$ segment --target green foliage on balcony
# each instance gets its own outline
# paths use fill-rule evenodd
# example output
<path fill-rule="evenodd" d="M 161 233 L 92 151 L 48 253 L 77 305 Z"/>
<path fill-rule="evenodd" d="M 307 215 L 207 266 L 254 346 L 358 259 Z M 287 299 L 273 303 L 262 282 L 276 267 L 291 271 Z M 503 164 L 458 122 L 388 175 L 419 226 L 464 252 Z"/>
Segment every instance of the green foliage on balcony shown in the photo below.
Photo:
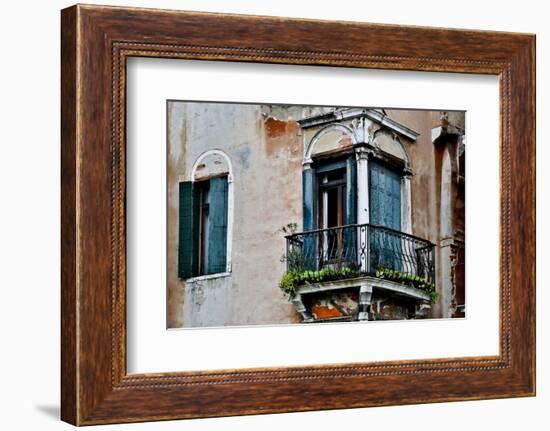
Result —
<path fill-rule="evenodd" d="M 362 275 L 358 266 L 351 265 L 340 269 L 324 268 L 317 270 L 311 270 L 289 271 L 284 274 L 279 283 L 280 289 L 291 298 L 295 296 L 298 288 L 305 285 L 326 282 L 344 280 L 358 277 Z M 432 302 L 436 300 L 438 296 L 436 291 L 435 284 L 428 281 L 423 277 L 418 275 L 404 273 L 390 268 L 380 267 L 374 275 L 378 278 L 393 281 L 422 291 L 428 294 Z"/>
<path fill-rule="evenodd" d="M 353 278 L 358 277 L 361 275 L 359 268 L 351 266 L 349 267 L 344 267 L 340 269 L 324 268 L 317 270 L 289 271 L 284 274 L 279 284 L 280 289 L 285 293 L 291 297 L 295 296 L 297 289 L 301 286 L 308 284 L 312 284 Z"/>
<path fill-rule="evenodd" d="M 428 281 L 423 276 L 405 273 L 385 267 L 380 267 L 376 272 L 376 277 L 382 279 L 397 282 L 404 285 L 418 289 L 430 295 L 432 303 L 436 300 L 438 295 L 436 291 L 435 284 Z"/>

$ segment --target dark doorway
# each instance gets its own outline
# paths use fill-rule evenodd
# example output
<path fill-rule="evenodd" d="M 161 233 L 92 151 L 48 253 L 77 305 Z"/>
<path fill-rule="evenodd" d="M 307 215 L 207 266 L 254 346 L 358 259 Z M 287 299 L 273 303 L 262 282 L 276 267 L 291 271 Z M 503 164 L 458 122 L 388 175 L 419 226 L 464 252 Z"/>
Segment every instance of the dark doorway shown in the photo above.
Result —
<path fill-rule="evenodd" d="M 318 200 L 318 225 L 323 231 L 320 239 L 322 256 L 322 262 L 324 265 L 328 264 L 337 265 L 342 262 L 344 254 L 344 242 L 343 229 L 346 219 L 346 169 L 337 169 L 318 174 L 318 189 L 319 193 Z"/>

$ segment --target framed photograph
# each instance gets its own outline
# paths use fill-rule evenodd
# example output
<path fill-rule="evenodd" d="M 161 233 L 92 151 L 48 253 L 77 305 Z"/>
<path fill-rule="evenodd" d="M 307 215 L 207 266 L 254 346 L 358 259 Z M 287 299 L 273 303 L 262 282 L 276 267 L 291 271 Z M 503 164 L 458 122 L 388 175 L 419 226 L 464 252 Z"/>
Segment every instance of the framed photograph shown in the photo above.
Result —
<path fill-rule="evenodd" d="M 527 396 L 535 395 L 535 39 L 534 35 L 81 5 L 62 10 L 62 386 L 61 419 L 82 425 Z"/>

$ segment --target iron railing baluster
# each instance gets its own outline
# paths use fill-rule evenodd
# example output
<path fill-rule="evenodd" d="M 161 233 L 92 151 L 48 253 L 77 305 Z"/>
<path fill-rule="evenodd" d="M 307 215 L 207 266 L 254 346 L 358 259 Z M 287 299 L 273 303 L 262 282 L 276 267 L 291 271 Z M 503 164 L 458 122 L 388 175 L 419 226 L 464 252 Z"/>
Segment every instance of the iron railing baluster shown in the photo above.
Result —
<path fill-rule="evenodd" d="M 286 262 L 288 271 L 318 270 L 322 268 L 331 268 L 339 270 L 346 267 L 352 267 L 364 274 L 375 275 L 378 270 L 383 269 L 391 270 L 408 275 L 420 276 L 428 282 L 435 285 L 435 245 L 429 241 L 412 235 L 388 228 L 371 224 L 355 224 L 322 229 L 296 233 L 286 236 Z"/>

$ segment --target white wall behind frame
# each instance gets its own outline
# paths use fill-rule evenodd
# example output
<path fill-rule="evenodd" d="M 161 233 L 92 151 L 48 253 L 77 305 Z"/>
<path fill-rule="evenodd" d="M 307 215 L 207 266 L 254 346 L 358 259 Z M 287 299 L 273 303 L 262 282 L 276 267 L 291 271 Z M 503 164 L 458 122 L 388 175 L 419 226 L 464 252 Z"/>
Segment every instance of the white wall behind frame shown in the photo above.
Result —
<path fill-rule="evenodd" d="M 75 429 L 59 421 L 59 187 L 59 9 L 74 3 L 69 0 L 31 1 L 4 3 L 0 17 L 4 67 L 0 69 L 2 135 L 0 165 L 3 202 L 0 227 L 1 282 L 4 306 L 0 315 L 4 346 L 11 346 L 0 357 L 3 373 L 0 397 L 5 404 L 0 421 L 1 429 L 55 431 Z M 99 426 L 93 430 L 126 431 L 219 431 L 234 430 L 245 431 L 313 428 L 322 431 L 348 428 L 397 429 L 432 431 L 459 431 L 483 429 L 514 431 L 523 429 L 544 430 L 550 422 L 550 360 L 550 316 L 545 312 L 550 306 L 550 298 L 544 287 L 550 284 L 550 270 L 547 264 L 550 240 L 550 224 L 542 222 L 538 227 L 537 316 L 537 353 L 538 359 L 537 398 L 527 398 L 271 415 L 105 426 Z M 387 0 L 383 4 L 352 0 L 333 2 L 299 2 L 292 0 L 101 0 L 104 4 L 332 19 L 337 19 L 402 24 L 528 32 L 537 32 L 537 112 L 539 118 L 550 118 L 550 30 L 546 3 L 537 0 L 486 2 L 463 0 L 459 2 Z M 548 220 L 550 216 L 550 170 L 542 168 L 550 163 L 550 145 L 539 145 L 537 154 L 540 164 L 537 174 L 539 187 L 537 211 L 539 220 Z M 550 129 L 538 127 L 538 142 L 550 142 Z M 20 275 L 29 273 L 29 262 L 33 262 L 33 282 L 24 282 Z M 38 109 L 29 111 L 29 101 L 34 101 Z M 21 311 L 20 304 L 25 304 L 25 315 Z"/>

